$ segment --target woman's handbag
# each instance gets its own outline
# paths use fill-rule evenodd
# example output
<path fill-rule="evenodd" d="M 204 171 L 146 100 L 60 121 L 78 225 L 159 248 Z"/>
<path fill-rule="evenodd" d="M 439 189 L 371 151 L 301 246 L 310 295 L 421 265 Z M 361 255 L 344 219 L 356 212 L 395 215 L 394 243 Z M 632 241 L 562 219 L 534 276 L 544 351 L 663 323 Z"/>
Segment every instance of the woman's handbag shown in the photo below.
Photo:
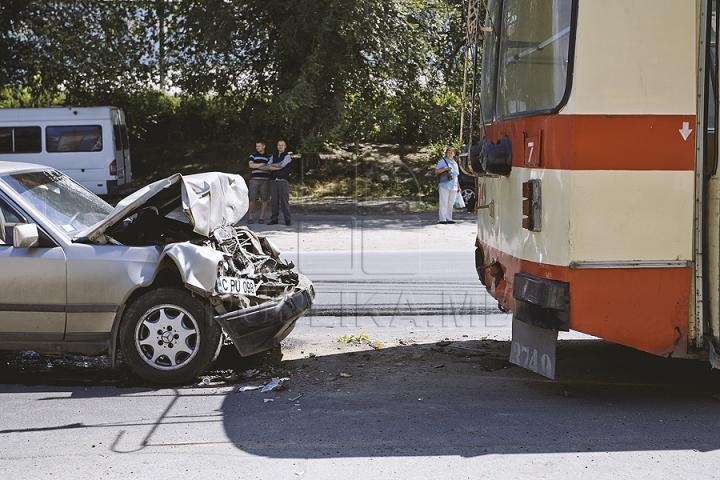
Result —
<path fill-rule="evenodd" d="M 448 170 L 450 171 L 445 171 L 438 175 L 437 176 L 437 183 L 439 184 L 451 181 L 453 178 L 452 174 L 452 170 Z M 445 162 L 448 167 L 449 165 L 446 159 Z"/>

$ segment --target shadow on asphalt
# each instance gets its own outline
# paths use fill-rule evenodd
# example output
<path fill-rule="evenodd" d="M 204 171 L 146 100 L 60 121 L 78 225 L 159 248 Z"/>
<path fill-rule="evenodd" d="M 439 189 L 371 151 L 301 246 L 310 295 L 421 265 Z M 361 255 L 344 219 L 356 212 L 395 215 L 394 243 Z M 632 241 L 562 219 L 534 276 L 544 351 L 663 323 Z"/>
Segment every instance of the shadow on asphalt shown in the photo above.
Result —
<path fill-rule="evenodd" d="M 211 378 L 214 386 L 229 386 L 219 414 L 226 435 L 237 448 L 253 455 L 275 458 L 313 458 L 399 456 L 475 456 L 491 454 L 659 450 L 714 450 L 720 448 L 720 440 L 710 433 L 720 414 L 720 374 L 704 362 L 661 358 L 598 340 L 560 341 L 558 347 L 557 380 L 550 381 L 508 363 L 509 342 L 471 340 L 446 344 L 417 344 L 284 361 L 279 350 L 246 360 L 225 349 Z M 4 359 L 0 372 L 4 392 L 23 390 L 10 384 L 49 386 L 48 391 L 58 392 L 58 386 L 114 386 L 120 388 L 72 389 L 73 395 L 111 398 L 141 393 L 148 390 L 122 367 L 71 365 L 40 372 L 26 365 L 7 365 Z M 274 376 L 288 376 L 287 390 L 262 393 L 258 390 L 237 392 L 239 385 L 261 385 Z M 180 396 L 190 388 L 196 396 L 204 386 L 193 385 L 163 392 Z M 248 370 L 258 370 L 247 378 L 241 376 Z M 164 424 L 166 412 L 154 424 Z"/>
<path fill-rule="evenodd" d="M 704 362 L 665 359 L 601 341 L 563 341 L 558 346 L 558 379 L 550 381 L 507 363 L 510 342 L 468 342 L 462 343 L 485 354 L 473 355 L 473 351 L 451 348 L 433 351 L 422 345 L 375 351 L 347 358 L 348 354 L 290 362 L 286 367 L 299 371 L 291 392 L 271 396 L 251 392 L 229 395 L 223 407 L 226 433 L 240 449 L 252 454 L 280 458 L 312 458 L 374 456 L 418 456 L 459 455 L 467 457 L 489 454 L 688 449 L 706 451 L 720 448 L 718 437 L 707 434 L 708 425 L 716 424 L 720 409 L 720 374 Z M 267 397 L 276 399 L 271 403 L 263 403 Z M 288 401 L 302 393 L 299 401 Z M 352 373 L 348 379 L 338 374 Z"/>

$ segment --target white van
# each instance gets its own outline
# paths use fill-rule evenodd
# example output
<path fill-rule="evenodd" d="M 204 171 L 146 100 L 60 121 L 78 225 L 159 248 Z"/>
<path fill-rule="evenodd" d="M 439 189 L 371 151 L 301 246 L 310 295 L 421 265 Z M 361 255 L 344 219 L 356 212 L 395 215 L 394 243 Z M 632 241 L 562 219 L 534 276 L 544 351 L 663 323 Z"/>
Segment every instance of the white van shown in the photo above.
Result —
<path fill-rule="evenodd" d="M 96 194 L 117 194 L 122 187 L 129 187 L 132 177 L 130 156 L 125 116 L 122 110 L 114 106 L 96 107 L 0 108 L 0 160 L 35 163 L 53 167 L 63 172 Z"/>

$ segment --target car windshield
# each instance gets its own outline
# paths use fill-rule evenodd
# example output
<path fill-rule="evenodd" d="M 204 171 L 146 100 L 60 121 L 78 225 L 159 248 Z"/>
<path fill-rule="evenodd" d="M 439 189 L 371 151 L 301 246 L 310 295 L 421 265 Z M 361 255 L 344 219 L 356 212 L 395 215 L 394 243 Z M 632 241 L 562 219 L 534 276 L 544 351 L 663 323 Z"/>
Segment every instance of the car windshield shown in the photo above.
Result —
<path fill-rule="evenodd" d="M 111 212 L 113 207 L 60 172 L 55 170 L 45 170 L 43 171 L 27 172 L 1 175 L 0 179 L 16 192 L 40 214 L 50 222 L 58 226 L 70 236 L 80 230 L 93 225 L 102 220 Z"/>

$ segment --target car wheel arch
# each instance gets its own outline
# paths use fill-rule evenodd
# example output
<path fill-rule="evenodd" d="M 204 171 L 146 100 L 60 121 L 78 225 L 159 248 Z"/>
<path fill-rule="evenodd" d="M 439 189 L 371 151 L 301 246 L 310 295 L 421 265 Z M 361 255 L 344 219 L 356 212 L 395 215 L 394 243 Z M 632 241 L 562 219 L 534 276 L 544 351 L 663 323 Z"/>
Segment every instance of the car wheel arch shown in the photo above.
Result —
<path fill-rule="evenodd" d="M 159 263 L 150 282 L 145 284 L 140 283 L 134 289 L 130 290 L 117 311 L 112 326 L 108 347 L 108 352 L 111 362 L 112 369 L 116 365 L 119 341 L 120 329 L 120 325 L 127 307 L 133 303 L 144 294 L 155 289 L 162 287 L 184 287 L 183 279 L 178 266 L 171 257 L 165 257 Z M 192 290 L 187 289 L 191 294 L 196 295 Z"/>

